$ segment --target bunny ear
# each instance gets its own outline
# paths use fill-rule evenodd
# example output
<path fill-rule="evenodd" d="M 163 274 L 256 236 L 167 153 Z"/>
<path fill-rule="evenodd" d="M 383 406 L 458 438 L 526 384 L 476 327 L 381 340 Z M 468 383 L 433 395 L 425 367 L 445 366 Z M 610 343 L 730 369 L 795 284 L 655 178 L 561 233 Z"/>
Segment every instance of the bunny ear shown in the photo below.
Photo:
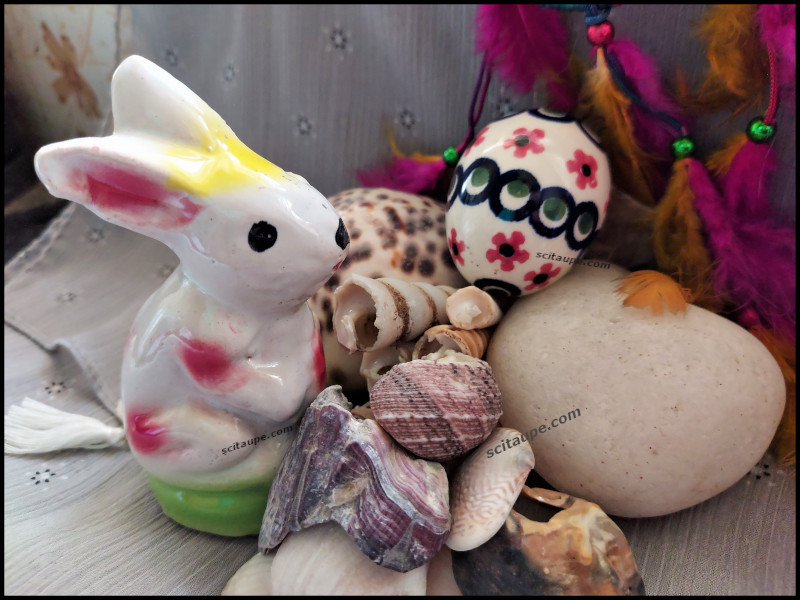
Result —
<path fill-rule="evenodd" d="M 167 183 L 169 175 L 169 162 L 159 149 L 157 144 L 130 137 L 113 135 L 105 138 L 83 138 L 48 145 L 38 151 L 34 158 L 36 173 L 52 195 L 80 203 L 110 222 L 158 238 L 160 232 L 180 228 L 192 221 L 203 207 L 194 195 Z"/>
<path fill-rule="evenodd" d="M 145 134 L 209 152 L 219 137 L 232 133 L 222 118 L 197 95 L 166 71 L 143 57 L 134 55 L 127 58 L 118 66 L 112 78 L 111 91 L 115 134 Z"/>

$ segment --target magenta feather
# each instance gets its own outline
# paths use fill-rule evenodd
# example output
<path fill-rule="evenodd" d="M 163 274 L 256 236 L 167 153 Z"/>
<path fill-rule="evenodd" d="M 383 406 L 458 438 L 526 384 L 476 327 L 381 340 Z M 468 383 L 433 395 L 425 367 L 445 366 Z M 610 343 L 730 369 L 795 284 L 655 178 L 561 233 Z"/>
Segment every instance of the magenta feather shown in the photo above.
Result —
<path fill-rule="evenodd" d="M 777 158 L 773 149 L 766 143 L 757 143 L 747 140 L 734 157 L 726 173 L 719 176 L 717 180 L 723 195 L 723 205 L 728 212 L 742 219 L 758 218 L 769 219 L 772 213 L 769 193 L 772 175 L 776 170 Z"/>
<path fill-rule="evenodd" d="M 775 52 L 777 61 L 777 74 L 781 96 L 793 111 L 796 97 L 796 4 L 761 4 L 756 12 L 756 21 L 758 25 L 761 39 L 765 46 Z"/>
<path fill-rule="evenodd" d="M 424 162 L 405 157 L 391 159 L 387 164 L 358 171 L 356 175 L 359 182 L 366 187 L 385 187 L 394 190 L 417 194 L 434 190 L 440 177 L 446 169 L 446 165 L 443 159 L 432 161 Z"/>
<path fill-rule="evenodd" d="M 623 70 L 625 82 L 650 110 L 645 109 L 632 102 L 631 115 L 634 126 L 634 134 L 642 150 L 664 163 L 672 163 L 671 143 L 681 133 L 654 113 L 661 113 L 670 117 L 686 130 L 692 129 L 691 120 L 685 113 L 679 104 L 665 92 L 664 83 L 655 60 L 644 52 L 632 41 L 625 39 L 618 39 L 606 45 L 606 52 L 611 54 L 616 58 Z"/>
<path fill-rule="evenodd" d="M 571 110 L 577 105 L 577 88 L 572 79 L 569 67 L 569 35 L 560 12 L 531 4 L 483 4 L 478 6 L 476 17 L 476 50 L 480 53 L 485 53 L 493 70 L 519 94 L 528 94 L 539 79 L 545 80 L 551 109 L 566 112 Z"/>
<path fill-rule="evenodd" d="M 795 342 L 796 336 L 796 237 L 794 229 L 777 225 L 768 218 L 755 218 L 738 214 L 728 209 L 703 164 L 690 158 L 690 185 L 695 194 L 695 207 L 702 221 L 714 263 L 712 276 L 716 293 L 731 298 L 740 315 L 758 315 L 763 325 Z M 752 327 L 753 322 L 742 323 Z"/>

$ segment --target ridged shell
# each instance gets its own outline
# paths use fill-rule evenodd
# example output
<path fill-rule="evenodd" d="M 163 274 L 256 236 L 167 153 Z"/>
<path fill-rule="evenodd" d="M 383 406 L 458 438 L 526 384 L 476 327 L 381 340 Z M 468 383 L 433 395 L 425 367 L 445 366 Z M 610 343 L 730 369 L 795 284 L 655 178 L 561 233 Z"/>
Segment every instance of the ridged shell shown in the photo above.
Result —
<path fill-rule="evenodd" d="M 457 290 L 446 300 L 446 313 L 451 324 L 461 329 L 483 329 L 497 324 L 502 317 L 502 310 L 490 294 L 474 286 L 467 286 Z"/>
<path fill-rule="evenodd" d="M 497 428 L 490 435 L 458 468 L 451 482 L 451 512 L 453 523 L 446 545 L 455 551 L 466 551 L 477 547 L 489 540 L 500 528 L 508 516 L 524 485 L 527 477 L 534 465 L 534 456 L 529 443 L 522 439 L 520 432 L 509 428 Z"/>
<path fill-rule="evenodd" d="M 425 331 L 414 347 L 411 359 L 420 359 L 442 350 L 453 350 L 478 359 L 482 358 L 486 350 L 490 336 L 489 331 L 485 329 L 477 329 L 473 330 L 461 329 L 449 324 L 444 324 L 432 327 Z"/>
<path fill-rule="evenodd" d="M 406 573 L 400 573 L 377 565 L 366 557 L 337 523 L 325 523 L 297 532 L 290 533 L 278 549 L 273 565 L 273 587 L 275 596 L 317 596 L 321 597 L 333 595 L 364 596 L 402 596 L 409 595 L 424 596 L 426 592 L 426 578 L 429 566 L 426 564 Z"/>
<path fill-rule="evenodd" d="M 398 341 L 416 340 L 428 327 L 446 322 L 446 298 L 456 290 L 448 286 L 436 286 L 423 282 L 409 282 L 391 278 L 374 279 L 354 274 L 335 290 L 334 297 L 333 325 L 339 343 L 350 351 L 371 351 L 388 346 Z"/>
<path fill-rule="evenodd" d="M 645 595 L 644 586 L 625 536 L 619 528 L 597 505 L 575 497 L 550 490 L 523 487 L 524 495 L 562 509 L 546 522 L 533 521 L 512 510 L 498 533 L 486 543 L 470 551 L 453 553 L 453 570 L 458 586 L 465 595 L 583 595 Z"/>
<path fill-rule="evenodd" d="M 401 572 L 407 572 L 429 562 L 442 546 L 450 528 L 447 478 L 442 465 L 411 457 L 373 420 L 359 420 L 350 413 L 351 405 L 342 394 L 339 385 L 324 389 L 307 410 L 302 420 L 296 437 L 283 460 L 272 483 L 259 539 L 259 551 L 275 548 L 289 533 L 332 520 L 339 523 L 362 551 L 377 564 Z"/>
<path fill-rule="evenodd" d="M 416 360 L 396 365 L 374 385 L 370 394 L 370 405 L 377 421 L 399 444 L 418 456 L 439 461 L 445 461 L 465 454 L 485 440 L 494 428 L 502 414 L 501 396 L 488 363 L 465 355 L 455 354 L 444 360 Z"/>

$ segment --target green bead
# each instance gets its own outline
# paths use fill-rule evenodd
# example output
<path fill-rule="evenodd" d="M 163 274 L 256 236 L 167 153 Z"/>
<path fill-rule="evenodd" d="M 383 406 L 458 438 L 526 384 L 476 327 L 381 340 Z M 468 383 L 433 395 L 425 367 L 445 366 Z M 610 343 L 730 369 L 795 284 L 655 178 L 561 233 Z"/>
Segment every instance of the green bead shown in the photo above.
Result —
<path fill-rule="evenodd" d="M 776 126 L 766 124 L 760 116 L 750 121 L 746 132 L 749 139 L 755 143 L 763 143 L 771 139 L 776 134 Z"/>
<path fill-rule="evenodd" d="M 454 146 L 450 146 L 444 151 L 443 156 L 446 165 L 451 166 L 455 166 L 459 159 L 459 155 L 457 150 Z"/>
<path fill-rule="evenodd" d="M 676 159 L 681 159 L 690 156 L 695 151 L 695 142 L 690 136 L 684 136 L 674 140 L 672 143 L 672 151 Z"/>

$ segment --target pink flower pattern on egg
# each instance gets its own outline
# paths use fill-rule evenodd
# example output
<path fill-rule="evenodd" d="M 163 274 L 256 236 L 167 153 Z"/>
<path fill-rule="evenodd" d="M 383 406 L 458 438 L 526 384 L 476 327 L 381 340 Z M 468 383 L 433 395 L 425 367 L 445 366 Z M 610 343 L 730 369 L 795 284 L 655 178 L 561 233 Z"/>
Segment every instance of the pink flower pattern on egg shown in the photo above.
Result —
<path fill-rule="evenodd" d="M 597 162 L 595 158 L 578 149 L 574 154 L 574 159 L 567 162 L 567 167 L 569 172 L 578 174 L 576 184 L 580 190 L 585 189 L 587 185 L 593 189 L 597 186 L 596 171 L 597 173 Z"/>
<path fill-rule="evenodd" d="M 503 148 L 509 148 L 514 147 L 514 156 L 518 158 L 524 158 L 529 150 L 532 154 L 538 154 L 544 152 L 545 146 L 537 141 L 545 136 L 544 131 L 540 129 L 528 129 L 521 127 L 513 131 L 514 137 L 506 140 L 503 145 Z"/>
<path fill-rule="evenodd" d="M 472 144 L 467 147 L 462 156 L 467 156 L 473 147 L 480 145 L 485 139 L 485 135 L 489 128 L 490 127 L 486 126 L 479 132 Z"/>
<path fill-rule="evenodd" d="M 551 279 L 557 276 L 561 271 L 560 267 L 554 269 L 552 263 L 545 263 L 541 268 L 539 272 L 535 271 L 531 271 L 525 274 L 523 280 L 532 282 L 529 285 L 525 286 L 524 290 L 531 290 L 548 285 Z"/>
<path fill-rule="evenodd" d="M 519 248 L 525 241 L 524 235 L 518 231 L 514 231 L 509 238 L 501 232 L 494 235 L 491 239 L 492 243 L 495 244 L 495 248 L 487 250 L 486 255 L 487 260 L 491 263 L 500 260 L 500 268 L 504 271 L 511 271 L 515 267 L 514 262 L 524 263 L 529 259 L 530 255 L 526 250 Z"/>
<path fill-rule="evenodd" d="M 450 236 L 448 243 L 450 249 L 451 255 L 455 261 L 459 262 L 459 264 L 464 265 L 464 260 L 462 253 L 466 246 L 465 242 L 458 240 L 455 228 L 451 228 Z"/>

